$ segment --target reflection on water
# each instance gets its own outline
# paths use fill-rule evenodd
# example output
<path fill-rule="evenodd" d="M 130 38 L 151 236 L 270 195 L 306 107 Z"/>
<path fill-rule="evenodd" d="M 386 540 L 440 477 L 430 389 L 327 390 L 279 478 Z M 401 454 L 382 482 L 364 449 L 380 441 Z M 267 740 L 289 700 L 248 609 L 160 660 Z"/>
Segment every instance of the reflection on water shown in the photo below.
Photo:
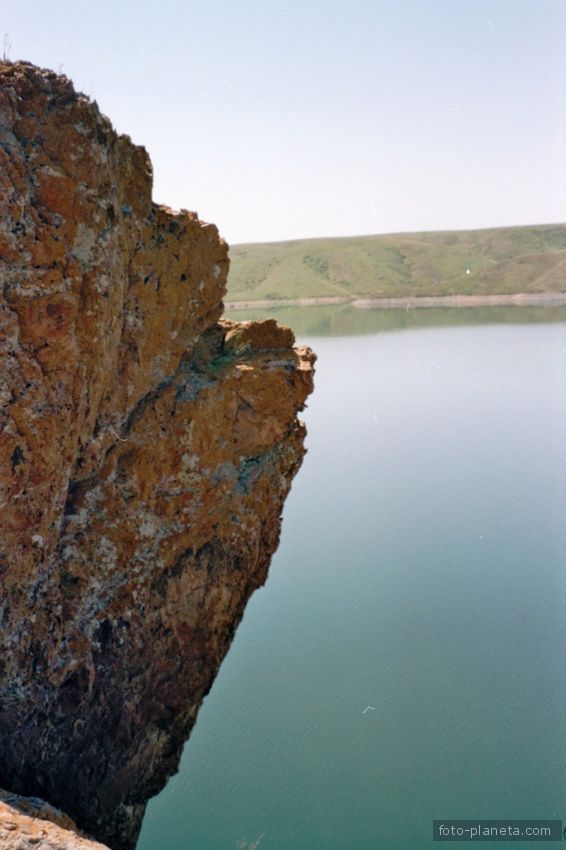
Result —
<path fill-rule="evenodd" d="M 502 309 L 368 312 L 309 308 L 298 322 L 279 310 L 318 351 L 316 389 L 306 412 L 309 451 L 286 505 L 282 540 L 265 587 L 254 595 L 184 754 L 180 772 L 149 806 L 138 850 L 288 850 L 438 850 L 432 839 L 433 818 L 566 818 L 566 676 L 563 659 L 566 642 L 566 522 L 566 394 L 566 324 L 556 324 L 557 311 Z M 477 321 L 484 316 L 485 326 L 408 328 L 402 333 L 375 333 L 411 322 Z M 340 335 L 310 339 L 333 326 Z M 531 313 L 538 323 L 524 323 Z"/>
<path fill-rule="evenodd" d="M 409 309 L 358 309 L 346 304 L 312 307 L 300 307 L 296 306 L 230 311 L 225 316 L 235 321 L 255 320 L 273 317 L 281 324 L 293 328 L 297 337 L 358 335 L 415 328 L 471 326 L 487 324 L 515 324 L 561 322 L 566 321 L 566 307 L 522 307 L 514 306 L 459 308 L 446 307 Z"/>

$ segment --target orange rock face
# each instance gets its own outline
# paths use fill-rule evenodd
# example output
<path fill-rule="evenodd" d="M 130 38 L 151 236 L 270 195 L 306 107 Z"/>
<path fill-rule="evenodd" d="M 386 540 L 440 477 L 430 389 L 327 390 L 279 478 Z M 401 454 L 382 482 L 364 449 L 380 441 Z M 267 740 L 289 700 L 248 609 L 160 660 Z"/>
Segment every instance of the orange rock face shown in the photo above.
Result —
<path fill-rule="evenodd" d="M 80 832 L 72 820 L 63 813 L 38 798 L 26 798 L 0 790 L 0 847 L 4 850 L 108 850 L 108 848 L 97 842 L 91 841 Z"/>
<path fill-rule="evenodd" d="M 214 228 L 186 210 L 178 213 L 151 203 L 151 164 L 145 151 L 114 132 L 108 120 L 67 79 L 23 63 L 0 63 L 0 575 L 3 589 L 0 611 L 0 784 L 16 793 L 38 795 L 68 812 L 86 832 L 120 850 L 134 847 L 146 802 L 177 768 L 180 751 L 231 641 L 251 592 L 265 581 L 270 558 L 279 541 L 281 508 L 303 456 L 304 427 L 296 417 L 312 389 L 314 355 L 306 348 L 293 349 L 293 334 L 271 321 L 238 325 L 220 320 L 228 266 L 227 247 Z"/>

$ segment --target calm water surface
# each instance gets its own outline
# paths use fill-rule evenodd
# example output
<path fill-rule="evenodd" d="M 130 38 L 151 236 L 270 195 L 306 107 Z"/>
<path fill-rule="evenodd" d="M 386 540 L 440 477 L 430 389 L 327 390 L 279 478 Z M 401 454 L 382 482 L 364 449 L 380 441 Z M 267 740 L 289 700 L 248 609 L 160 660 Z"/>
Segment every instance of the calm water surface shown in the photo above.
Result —
<path fill-rule="evenodd" d="M 309 452 L 286 506 L 282 540 L 266 587 L 255 594 L 210 696 L 206 699 L 179 773 L 149 807 L 138 850 L 355 850 L 439 848 L 431 841 L 432 818 L 566 818 L 566 571 L 564 561 L 566 549 L 566 324 L 558 322 L 422 328 L 391 332 L 376 320 L 380 333 L 309 338 L 319 355 L 315 394 L 306 412 Z M 480 848 L 524 845 L 475 843 Z"/>

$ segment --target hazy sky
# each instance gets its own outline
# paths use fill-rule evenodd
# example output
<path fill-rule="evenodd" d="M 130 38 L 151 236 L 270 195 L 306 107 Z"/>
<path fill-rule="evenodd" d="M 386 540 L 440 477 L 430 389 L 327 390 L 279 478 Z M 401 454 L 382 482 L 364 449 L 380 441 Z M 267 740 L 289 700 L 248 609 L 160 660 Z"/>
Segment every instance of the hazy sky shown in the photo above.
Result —
<path fill-rule="evenodd" d="M 566 0 L 212 0 L 0 0 L 0 34 L 8 33 L 9 56 L 66 72 L 78 88 L 97 100 L 116 128 L 147 148 L 154 164 L 156 201 L 187 208 L 216 223 L 229 242 L 256 241 L 425 229 L 446 229 L 566 221 Z"/>

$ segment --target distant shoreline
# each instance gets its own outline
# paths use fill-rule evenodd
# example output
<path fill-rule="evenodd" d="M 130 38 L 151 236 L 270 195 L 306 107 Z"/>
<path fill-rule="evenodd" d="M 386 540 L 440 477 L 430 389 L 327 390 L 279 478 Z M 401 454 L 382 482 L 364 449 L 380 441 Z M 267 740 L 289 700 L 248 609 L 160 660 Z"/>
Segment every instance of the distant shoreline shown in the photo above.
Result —
<path fill-rule="evenodd" d="M 549 292 L 545 293 L 518 293 L 510 294 L 421 296 L 381 298 L 332 297 L 322 297 L 291 299 L 277 299 L 225 301 L 225 310 L 262 309 L 272 307 L 276 308 L 288 306 L 317 306 L 347 304 L 357 309 L 412 309 L 438 307 L 456 307 L 460 308 L 484 306 L 557 306 L 566 305 L 566 292 Z"/>

